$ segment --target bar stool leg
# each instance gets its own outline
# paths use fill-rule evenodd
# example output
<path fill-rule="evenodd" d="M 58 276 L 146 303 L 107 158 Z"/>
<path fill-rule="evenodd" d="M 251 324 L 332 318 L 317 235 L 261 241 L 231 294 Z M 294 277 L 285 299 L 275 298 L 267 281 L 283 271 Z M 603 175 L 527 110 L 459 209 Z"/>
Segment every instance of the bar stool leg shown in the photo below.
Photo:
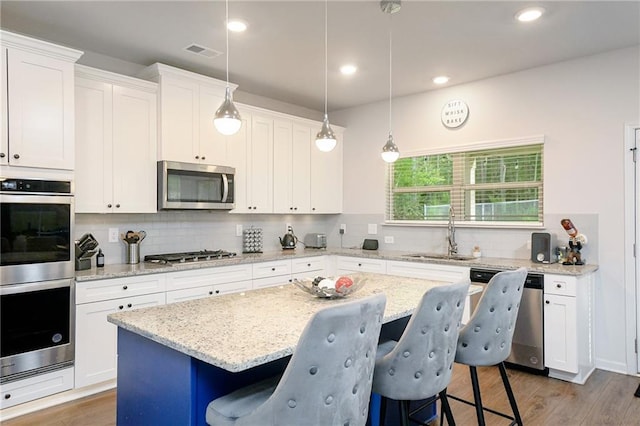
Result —
<path fill-rule="evenodd" d="M 481 399 L 480 388 L 478 379 L 477 370 L 475 366 L 469 366 L 470 370 L 470 374 L 471 378 L 475 404 L 476 412 L 479 426 L 485 426 L 485 422 L 482 403 Z"/>
<path fill-rule="evenodd" d="M 452 413 L 448 400 L 446 392 L 447 390 L 446 388 L 438 394 L 441 401 L 441 409 L 442 413 L 446 418 L 448 426 L 455 426 L 455 422 Z M 441 426 L 443 423 L 441 414 Z"/>
<path fill-rule="evenodd" d="M 499 369 L 506 392 L 515 418 L 516 424 L 522 426 L 523 424 L 517 405 L 508 377 L 504 364 L 503 362 L 499 364 Z"/>
<path fill-rule="evenodd" d="M 399 401 L 400 408 L 401 424 L 403 426 L 409 426 L 409 401 L 401 400 L 403 401 Z"/>

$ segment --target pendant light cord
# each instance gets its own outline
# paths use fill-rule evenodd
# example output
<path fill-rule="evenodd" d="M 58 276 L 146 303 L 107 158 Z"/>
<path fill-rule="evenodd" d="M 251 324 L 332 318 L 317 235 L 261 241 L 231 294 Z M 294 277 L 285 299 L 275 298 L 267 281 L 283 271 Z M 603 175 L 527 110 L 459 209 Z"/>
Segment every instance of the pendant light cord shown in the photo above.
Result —
<path fill-rule="evenodd" d="M 227 87 L 229 87 L 229 33 L 228 24 L 229 20 L 228 15 L 228 0 L 225 0 L 225 19 L 226 41 L 226 77 Z"/>
<path fill-rule="evenodd" d="M 325 111 L 325 118 L 328 113 L 328 100 L 327 102 L 328 94 L 328 39 L 327 35 L 328 7 L 328 0 L 325 0 L 325 23 L 324 27 L 325 37 L 324 41 L 325 47 L 324 45 L 325 55 L 325 103 L 324 107 Z"/>
<path fill-rule="evenodd" d="M 392 15 L 390 12 L 389 17 L 389 75 L 389 133 L 391 136 L 392 128 Z"/>

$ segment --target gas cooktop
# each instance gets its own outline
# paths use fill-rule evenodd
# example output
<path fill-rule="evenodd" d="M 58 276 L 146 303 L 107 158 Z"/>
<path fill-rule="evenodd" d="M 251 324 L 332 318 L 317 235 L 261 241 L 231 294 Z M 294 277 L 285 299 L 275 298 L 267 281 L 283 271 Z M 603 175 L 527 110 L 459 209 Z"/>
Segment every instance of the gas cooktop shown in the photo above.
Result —
<path fill-rule="evenodd" d="M 222 250 L 203 250 L 201 251 L 175 253 L 163 254 L 147 255 L 143 258 L 145 262 L 160 263 L 168 264 L 175 263 L 180 263 L 204 261 L 227 258 L 236 256 L 236 253 Z"/>

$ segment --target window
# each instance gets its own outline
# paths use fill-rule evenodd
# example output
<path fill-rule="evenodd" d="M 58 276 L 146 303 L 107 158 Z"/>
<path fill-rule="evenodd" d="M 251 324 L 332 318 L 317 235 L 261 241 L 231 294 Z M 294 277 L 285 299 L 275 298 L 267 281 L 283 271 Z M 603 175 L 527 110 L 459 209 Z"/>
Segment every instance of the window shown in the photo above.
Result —
<path fill-rule="evenodd" d="M 426 223 L 448 220 L 450 207 L 454 210 L 456 222 L 474 223 L 479 225 L 500 224 L 514 225 L 518 224 L 540 225 L 543 221 L 543 143 L 525 145 L 413 156 L 399 159 L 389 166 L 386 219 L 387 223 Z"/>

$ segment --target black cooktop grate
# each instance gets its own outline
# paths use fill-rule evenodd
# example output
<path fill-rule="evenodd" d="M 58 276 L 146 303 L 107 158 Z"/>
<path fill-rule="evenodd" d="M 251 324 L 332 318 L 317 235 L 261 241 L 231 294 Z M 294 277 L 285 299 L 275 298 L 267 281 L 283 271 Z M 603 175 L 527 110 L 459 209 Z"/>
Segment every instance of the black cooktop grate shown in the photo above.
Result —
<path fill-rule="evenodd" d="M 228 258 L 236 256 L 236 253 L 223 250 L 202 250 L 200 251 L 162 254 L 148 255 L 144 257 L 145 262 L 162 263 L 181 263 L 202 261 L 219 259 Z"/>

